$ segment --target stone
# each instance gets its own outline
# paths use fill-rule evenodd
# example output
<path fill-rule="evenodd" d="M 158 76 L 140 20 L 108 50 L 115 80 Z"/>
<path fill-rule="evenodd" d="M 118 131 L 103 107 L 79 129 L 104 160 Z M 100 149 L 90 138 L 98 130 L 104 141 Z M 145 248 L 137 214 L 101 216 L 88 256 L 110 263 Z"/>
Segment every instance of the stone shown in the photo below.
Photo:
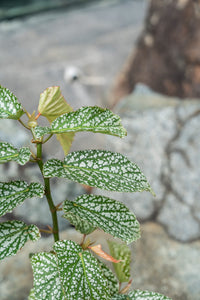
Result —
<path fill-rule="evenodd" d="M 114 137 L 108 137 L 106 144 L 108 150 L 119 152 L 125 155 L 139 166 L 148 179 L 156 194 L 155 199 L 148 193 L 133 194 L 107 193 L 110 197 L 124 202 L 135 214 L 140 221 L 155 220 L 164 225 L 169 234 L 175 238 L 184 242 L 200 238 L 199 201 L 200 155 L 200 135 L 199 131 L 200 125 L 200 101 L 193 99 L 185 100 L 164 96 L 154 92 L 143 85 L 137 85 L 133 94 L 122 100 L 115 109 L 115 112 L 121 116 L 123 126 L 127 129 L 128 134 L 126 138 L 120 140 Z M 95 193 L 102 193 L 99 190 Z"/>

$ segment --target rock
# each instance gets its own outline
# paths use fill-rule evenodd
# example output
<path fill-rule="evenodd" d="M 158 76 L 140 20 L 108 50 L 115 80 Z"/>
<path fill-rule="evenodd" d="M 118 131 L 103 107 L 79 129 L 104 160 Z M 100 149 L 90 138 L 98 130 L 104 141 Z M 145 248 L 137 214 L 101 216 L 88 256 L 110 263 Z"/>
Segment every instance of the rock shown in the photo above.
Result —
<path fill-rule="evenodd" d="M 174 300 L 199 300 L 200 289 L 199 285 L 200 245 L 200 241 L 185 244 L 175 241 L 168 236 L 160 225 L 153 223 L 147 223 L 141 226 L 142 235 L 141 239 L 131 245 L 132 255 L 133 258 L 131 275 L 133 279 L 133 283 L 131 288 L 137 288 L 145 290 L 150 290 L 159 292 L 169 296 Z M 3 260 L 0 265 L 0 290 L 1 300 L 26 300 L 29 292 L 32 287 L 32 272 L 29 259 L 29 252 L 34 253 L 44 251 L 49 251 L 53 242 L 52 238 L 43 238 L 36 242 L 28 242 L 17 255 Z M 96 241 L 102 245 L 104 251 L 108 251 L 107 239 L 111 239 L 111 236 L 105 234 L 101 231 L 96 231 L 88 237 L 92 241 Z M 80 243 L 82 238 L 80 234 L 74 231 L 74 228 L 61 233 L 61 239 L 70 239 Z"/>
<path fill-rule="evenodd" d="M 140 220 L 144 221 L 149 220 L 156 220 L 163 224 L 170 235 L 184 242 L 200 238 L 199 184 L 200 172 L 200 135 L 199 131 L 200 125 L 200 102 L 197 100 L 181 100 L 160 95 L 149 90 L 146 86 L 138 85 L 134 93 L 125 99 L 116 107 L 115 112 L 121 116 L 123 125 L 127 130 L 128 134 L 126 138 L 122 140 L 112 137 L 107 138 L 107 149 L 121 153 L 125 155 L 139 166 L 148 179 L 156 194 L 155 199 L 148 193 L 133 194 L 107 193 L 110 197 L 122 201 L 128 205 Z"/>

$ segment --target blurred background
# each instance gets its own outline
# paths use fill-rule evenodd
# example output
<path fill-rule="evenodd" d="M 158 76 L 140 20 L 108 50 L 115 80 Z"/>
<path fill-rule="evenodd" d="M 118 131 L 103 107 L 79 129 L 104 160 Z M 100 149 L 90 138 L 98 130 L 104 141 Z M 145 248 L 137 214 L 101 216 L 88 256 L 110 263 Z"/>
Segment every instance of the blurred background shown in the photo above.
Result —
<path fill-rule="evenodd" d="M 95 105 L 110 108 L 122 118 L 122 122 L 128 133 L 124 139 L 96 134 L 81 133 L 76 135 L 71 151 L 81 149 L 97 148 L 120 152 L 139 165 L 151 184 L 156 194 L 155 198 L 147 193 L 109 193 L 93 189 L 93 193 L 103 194 L 123 202 L 134 212 L 142 225 L 142 238 L 131 246 L 133 255 L 132 268 L 133 288 L 158 291 L 171 297 L 176 300 L 200 300 L 200 277 L 199 273 L 200 259 L 200 186 L 199 182 L 200 172 L 200 1 L 186 0 L 36 0 L 29 1 L 2 0 L 0 4 L 0 84 L 10 89 L 30 113 L 37 109 L 40 93 L 50 86 L 60 86 L 63 96 L 75 110 L 84 105 Z M 32 284 L 32 274 L 27 253 L 46 249 L 49 242 L 49 238 L 43 237 L 40 242 L 25 246 L 19 255 L 7 259 L 0 264 L 0 300 L 26 300 Z M 17 219 L 36 224 L 42 229 L 51 222 L 45 200 L 29 199 L 11 213 L 3 217 L 0 221 Z M 36 167 L 29 163 L 23 168 L 14 163 L 0 165 L 0 181 L 15 180 L 20 173 L 20 178 L 29 182 L 42 180 Z M 9 142 L 18 147 L 30 145 L 30 137 L 22 127 L 11 120 L 0 120 L 0 140 Z M 52 180 L 55 204 L 67 199 L 73 199 L 86 191 L 80 185 L 64 180 Z M 45 145 L 45 160 L 53 156 L 63 160 L 64 154 L 55 138 Z M 64 234 L 68 228 L 69 235 L 76 236 L 66 220 L 60 218 L 59 225 Z"/>

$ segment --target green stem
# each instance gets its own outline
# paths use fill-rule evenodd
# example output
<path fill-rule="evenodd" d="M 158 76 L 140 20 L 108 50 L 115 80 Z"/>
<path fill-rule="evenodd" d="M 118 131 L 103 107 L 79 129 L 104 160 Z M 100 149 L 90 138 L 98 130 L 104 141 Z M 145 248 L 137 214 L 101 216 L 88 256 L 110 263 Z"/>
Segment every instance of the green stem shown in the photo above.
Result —
<path fill-rule="evenodd" d="M 45 185 L 45 196 L 46 196 L 49 207 L 51 213 L 53 225 L 53 230 L 54 240 L 55 242 L 59 240 L 59 232 L 57 216 L 57 211 L 56 207 L 53 202 L 52 195 L 51 197 L 50 183 L 49 178 L 44 178 L 43 174 L 43 170 L 42 151 L 42 143 L 38 143 L 37 146 L 37 162 L 43 177 Z"/>
<path fill-rule="evenodd" d="M 22 125 L 23 126 L 27 129 L 30 130 L 30 127 L 25 124 L 21 119 L 18 119 L 18 120 Z"/>

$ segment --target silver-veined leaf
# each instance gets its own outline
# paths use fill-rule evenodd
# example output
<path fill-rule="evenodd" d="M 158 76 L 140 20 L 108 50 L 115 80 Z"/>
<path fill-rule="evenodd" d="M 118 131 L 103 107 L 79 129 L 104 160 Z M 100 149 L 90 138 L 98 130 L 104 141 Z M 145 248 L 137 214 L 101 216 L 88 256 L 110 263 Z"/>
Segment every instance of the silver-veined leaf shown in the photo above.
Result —
<path fill-rule="evenodd" d="M 96 228 L 96 227 L 92 225 L 87 221 L 82 219 L 77 215 L 70 212 L 67 212 L 63 217 L 67 219 L 71 224 L 75 226 L 75 229 L 83 234 L 85 234 L 87 235 L 93 232 Z"/>
<path fill-rule="evenodd" d="M 4 163 L 10 161 L 15 161 L 21 165 L 22 165 L 26 164 L 29 160 L 31 155 L 30 149 L 28 147 L 24 147 L 20 149 L 19 150 L 10 144 L 6 142 L 0 142 L 0 163 Z"/>
<path fill-rule="evenodd" d="M 116 264 L 113 264 L 116 273 L 117 279 L 118 277 L 119 282 L 128 282 L 130 277 L 130 271 L 131 255 L 131 251 L 129 247 L 125 244 L 118 243 L 115 241 L 108 241 L 108 243 L 110 251 L 111 256 L 112 256 L 116 259 L 120 260 L 122 261 Z"/>
<path fill-rule="evenodd" d="M 127 295 L 117 294 L 111 298 L 113 299 L 111 300 L 172 300 L 172 299 L 165 296 L 161 294 L 153 292 L 145 291 L 135 290 L 128 293 L 130 294 Z"/>
<path fill-rule="evenodd" d="M 25 199 L 35 197 L 43 197 L 44 192 L 44 188 L 41 184 L 37 183 L 31 183 L 29 186 L 27 182 L 21 181 L 12 181 L 14 182 L 3 183 L 5 182 L 0 182 L 0 216 L 12 211 L 16 206 L 22 203 Z"/>
<path fill-rule="evenodd" d="M 95 227 L 97 227 L 114 236 L 119 238 L 128 243 L 132 242 L 136 240 L 140 237 L 140 228 L 139 223 L 133 213 L 131 213 L 127 207 L 122 203 L 118 201 L 111 199 L 107 197 L 94 195 L 87 195 L 85 194 L 80 196 L 74 201 L 65 201 L 63 207 L 64 213 L 72 213 Z"/>
<path fill-rule="evenodd" d="M 61 161 L 54 159 L 47 161 L 43 170 L 44 177 L 62 177 L 84 184 L 94 187 L 96 187 L 107 190 L 114 191 L 125 192 L 148 191 L 153 192 L 146 178 L 140 170 L 138 166 L 130 161 L 124 156 L 118 153 L 102 150 L 85 150 L 83 151 L 78 151 L 68 154 L 65 158 L 63 164 Z"/>
<path fill-rule="evenodd" d="M 41 92 L 39 103 L 38 110 L 42 116 L 46 117 L 50 123 L 55 120 L 55 119 L 61 115 L 71 112 L 73 110 L 72 108 L 67 102 L 61 93 L 60 88 L 61 87 L 55 86 L 47 88 L 42 94 Z M 61 133 L 56 135 L 56 136 L 62 147 L 65 154 L 66 155 L 67 155 L 71 146 L 72 142 L 74 138 L 74 133 L 72 132 L 70 133 Z M 42 128 L 39 132 L 37 127 L 35 128 L 36 136 L 40 137 L 47 133 L 48 129 L 47 128 L 41 133 Z"/>
<path fill-rule="evenodd" d="M 118 292 L 119 288 L 119 283 L 117 279 L 113 273 L 104 263 L 99 260 L 98 261 L 98 262 L 100 266 L 105 278 L 107 279 L 108 283 L 108 288 L 110 292 L 111 297 L 112 296 L 116 294 Z"/>
<path fill-rule="evenodd" d="M 8 89 L 1 86 L 0 87 L 0 119 L 19 119 L 24 113 L 22 106 L 18 101 L 17 97 Z"/>
<path fill-rule="evenodd" d="M 36 300 L 46 299 L 67 300 L 73 300 L 82 299 L 86 300 L 97 299 L 110 299 L 110 295 L 108 289 L 108 284 L 99 265 L 97 260 L 88 251 L 84 251 L 79 245 L 72 241 L 60 241 L 55 243 L 53 247 L 55 254 L 49 253 L 40 253 L 33 256 L 31 260 L 34 276 L 34 288 Z"/>
<path fill-rule="evenodd" d="M 40 237 L 40 233 L 38 228 L 34 225 L 28 225 L 23 222 L 14 220 L 15 221 L 11 221 L 0 223 L 0 260 L 4 259 L 6 257 L 14 255 L 21 249 L 28 240 L 35 241 L 37 241 Z"/>
<path fill-rule="evenodd" d="M 71 132 L 90 131 L 96 133 L 102 133 L 116 136 L 123 137 L 127 134 L 121 123 L 120 117 L 112 113 L 109 109 L 105 109 L 95 106 L 93 107 L 82 107 L 74 112 L 70 112 L 66 114 L 60 116 L 53 121 L 49 129 L 49 133 L 57 133 L 55 134 L 62 133 Z M 40 137 L 45 131 L 48 132 L 47 128 L 42 129 L 40 127 L 37 131 L 37 136 Z"/>

